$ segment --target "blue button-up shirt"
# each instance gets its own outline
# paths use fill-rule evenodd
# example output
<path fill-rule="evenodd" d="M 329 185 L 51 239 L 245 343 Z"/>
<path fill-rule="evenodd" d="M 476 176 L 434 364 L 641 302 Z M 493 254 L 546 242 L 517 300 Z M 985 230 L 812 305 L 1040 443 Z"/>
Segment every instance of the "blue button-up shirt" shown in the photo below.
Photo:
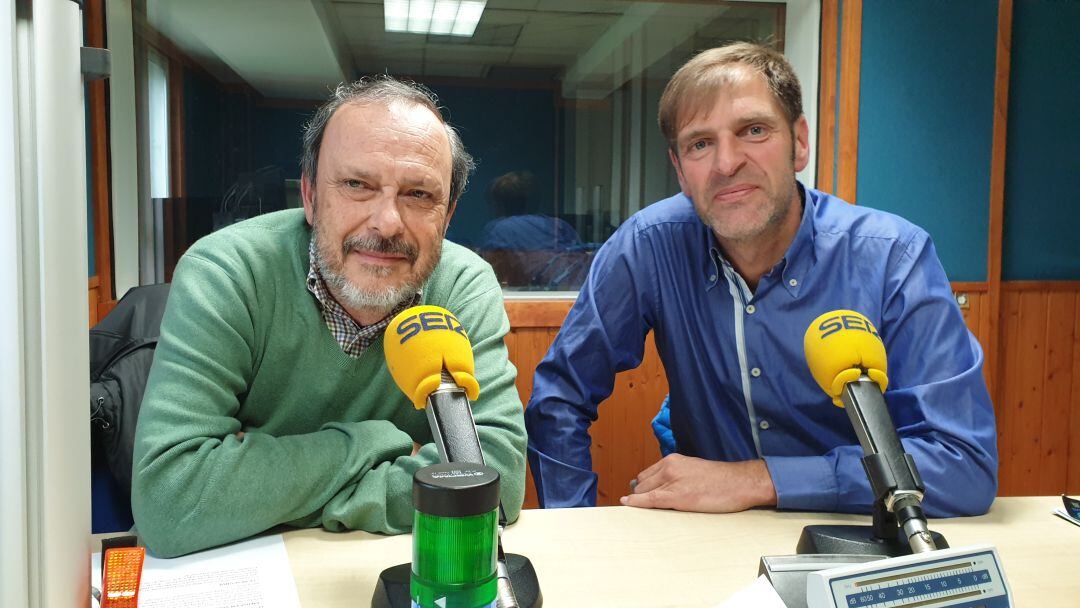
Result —
<path fill-rule="evenodd" d="M 832 404 L 810 375 L 803 351 L 803 334 L 816 316 L 835 309 L 853 309 L 867 316 L 878 327 L 888 353 L 889 386 L 885 396 L 905 449 L 913 456 L 926 487 L 924 507 L 931 517 L 986 513 L 997 489 L 997 456 L 994 414 L 982 373 L 982 350 L 966 327 L 928 233 L 901 218 L 844 201 L 802 186 L 804 216 L 785 257 L 761 278 L 754 293 L 722 257 L 714 233 L 698 218 L 689 199 L 680 194 L 647 207 L 627 220 L 598 252 L 588 277 L 554 344 L 536 371 L 532 396 L 525 415 L 529 437 L 528 456 L 542 506 L 595 506 L 597 476 L 591 471 L 589 424 L 597 417 L 598 404 L 611 395 L 615 374 L 641 364 L 647 333 L 652 330 L 670 387 L 670 421 L 679 453 L 723 462 L 764 458 L 783 509 L 868 512 L 874 501 L 860 459 L 864 455 L 845 412 Z"/>

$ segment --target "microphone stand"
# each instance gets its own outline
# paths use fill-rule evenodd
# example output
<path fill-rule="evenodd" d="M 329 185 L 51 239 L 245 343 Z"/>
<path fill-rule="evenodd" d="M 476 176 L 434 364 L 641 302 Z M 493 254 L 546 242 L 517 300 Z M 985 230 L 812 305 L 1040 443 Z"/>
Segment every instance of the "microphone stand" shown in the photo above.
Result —
<path fill-rule="evenodd" d="M 805 526 L 797 546 L 798 554 L 852 554 L 894 557 L 949 547 L 947 541 L 938 533 L 929 531 L 921 505 L 925 488 L 912 457 L 904 450 L 878 385 L 865 374 L 845 386 L 841 399 L 865 454 L 862 461 L 875 497 L 872 526 L 828 525 Z"/>

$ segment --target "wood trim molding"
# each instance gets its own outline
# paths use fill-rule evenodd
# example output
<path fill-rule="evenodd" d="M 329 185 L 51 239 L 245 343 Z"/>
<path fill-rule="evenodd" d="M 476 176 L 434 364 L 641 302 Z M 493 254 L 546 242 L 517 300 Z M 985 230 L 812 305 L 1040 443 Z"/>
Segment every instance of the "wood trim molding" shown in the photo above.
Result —
<path fill-rule="evenodd" d="M 1003 281 L 1000 283 L 1002 292 L 1007 292 L 1011 293 L 1020 292 L 1080 292 L 1080 281 Z"/>
<path fill-rule="evenodd" d="M 967 282 L 955 281 L 950 283 L 953 292 L 982 293 L 987 292 L 989 288 L 987 282 Z"/>
<path fill-rule="evenodd" d="M 186 182 L 184 113 L 183 66 L 181 62 L 168 57 L 169 157 L 169 173 L 170 185 L 165 218 L 165 280 L 170 282 L 176 263 L 188 246 L 186 219 Z"/>
<path fill-rule="evenodd" d="M 113 298 L 112 242 L 111 233 L 110 176 L 106 92 L 106 80 L 88 82 L 88 98 L 90 122 L 89 131 L 90 168 L 93 186 L 91 194 L 93 212 L 94 258 L 99 290 L 98 299 L 108 300 Z M 105 29 L 104 0 L 88 0 L 85 10 L 87 46 L 105 48 Z"/>
<path fill-rule="evenodd" d="M 1013 4 L 1012 0 L 999 0 L 998 15 L 991 157 L 987 273 L 989 288 L 989 329 L 987 337 L 986 360 L 987 369 L 991 370 L 988 385 L 991 396 L 997 402 L 1003 396 L 998 394 L 998 390 L 1004 383 L 1000 381 L 1003 371 L 1003 358 L 997 354 L 1003 341 L 1002 304 L 1002 254 L 1005 195 L 1006 147 L 1008 102 L 1011 61 L 1011 43 Z"/>
<path fill-rule="evenodd" d="M 513 300 L 507 299 L 504 304 L 512 329 L 545 327 L 550 328 L 560 328 L 576 299 L 540 300 Z"/>
<path fill-rule="evenodd" d="M 852 204 L 856 203 L 859 106 L 861 61 L 862 0 L 845 0 L 843 4 L 841 43 L 841 57 L 839 135 L 839 155 L 836 190 L 836 195 Z"/>
<path fill-rule="evenodd" d="M 175 198 L 181 198 L 186 196 L 185 170 L 184 110 L 183 67 L 181 63 L 170 58 L 168 76 L 169 137 L 170 171 L 170 197 Z"/>
<path fill-rule="evenodd" d="M 836 125 L 837 117 L 836 100 L 837 77 L 836 73 L 838 57 L 839 0 L 823 0 L 821 7 L 818 120 L 816 189 L 826 192 L 834 192 L 835 186 L 834 180 L 836 145 Z"/>
<path fill-rule="evenodd" d="M 774 10 L 775 48 L 782 53 L 786 50 L 786 18 L 787 6 L 783 1 L 776 3 L 762 3 L 762 5 L 770 7 Z"/>

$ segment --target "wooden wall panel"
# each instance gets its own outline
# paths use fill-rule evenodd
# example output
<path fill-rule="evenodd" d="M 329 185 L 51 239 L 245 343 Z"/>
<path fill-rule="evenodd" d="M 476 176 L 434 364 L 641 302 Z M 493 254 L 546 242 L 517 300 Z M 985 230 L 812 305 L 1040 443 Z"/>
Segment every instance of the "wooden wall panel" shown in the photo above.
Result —
<path fill-rule="evenodd" d="M 835 195 L 852 204 L 856 203 L 858 148 L 858 131 L 861 66 L 862 0 L 846 0 L 842 6 L 841 45 L 841 67 L 839 101 L 839 156 Z"/>
<path fill-rule="evenodd" d="M 1047 319 L 1047 294 L 1039 292 L 1021 292 L 1019 297 L 1018 333 L 1016 343 L 1019 357 L 1016 376 L 1018 401 L 1003 405 L 1014 409 L 1016 417 L 1010 442 L 1014 447 L 1016 461 L 1009 463 L 1015 477 L 1011 480 L 1016 493 L 1025 495 L 1038 493 L 1043 400 L 1043 378 L 1045 366 L 1045 330 Z"/>
<path fill-rule="evenodd" d="M 1073 388 L 1069 397 L 1070 417 L 1068 422 L 1062 421 L 1062 426 L 1069 428 L 1070 441 L 1067 456 L 1067 467 L 1066 492 L 1073 494 L 1080 493 L 1080 306 L 1076 306 L 1074 314 L 1072 355 L 1073 355 L 1071 374 Z"/>
<path fill-rule="evenodd" d="M 1043 384 L 1042 398 L 1043 404 L 1040 436 L 1041 440 L 1038 471 L 1038 490 L 1051 489 L 1048 493 L 1052 493 L 1054 488 L 1064 491 L 1067 481 L 1070 412 L 1071 408 L 1074 327 L 1076 294 L 1065 292 L 1052 292 L 1047 295 L 1044 374 L 1041 379 Z"/>
<path fill-rule="evenodd" d="M 651 430 L 651 420 L 656 414 L 667 391 L 666 378 L 651 336 L 646 343 L 646 353 L 641 367 L 617 375 L 612 396 L 600 405 L 601 417 L 591 428 L 593 465 L 598 474 L 598 506 L 617 505 L 619 498 L 626 493 L 629 481 L 639 472 L 660 458 L 659 449 Z M 510 359 L 518 371 L 516 384 L 523 404 L 527 404 L 532 391 L 533 373 L 558 333 L 558 327 L 517 327 L 506 338 Z M 534 508 L 538 506 L 530 471 L 527 481 L 525 508 Z"/>
<path fill-rule="evenodd" d="M 546 353 L 558 330 L 557 326 L 553 328 L 543 327 L 523 327 L 512 330 L 505 340 L 511 362 L 515 365 L 517 372 L 516 385 L 523 404 L 527 405 L 529 397 L 532 391 L 533 375 L 540 361 Z M 527 471 L 526 493 L 524 507 L 533 508 L 539 507 L 531 475 L 531 471 Z"/>
<path fill-rule="evenodd" d="M 837 77 L 839 18 L 839 0 L 823 0 L 821 7 L 818 120 L 816 189 L 826 192 L 833 192 L 836 148 L 837 96 Z"/>
<path fill-rule="evenodd" d="M 1043 495 L 1080 491 L 1080 399 L 1074 393 L 1080 386 L 1080 311 L 1076 305 L 1080 287 L 1075 283 L 1003 282 L 1001 332 L 1001 376 L 995 397 L 995 409 L 997 413 L 1000 463 L 999 495 Z"/>
<path fill-rule="evenodd" d="M 999 456 L 999 494 L 1014 488 L 1016 472 L 1011 465 L 1019 461 L 1018 445 L 1008 440 L 1016 435 L 1015 422 L 1019 415 L 1017 404 L 1020 400 L 1019 393 L 1019 364 L 1018 327 L 1020 298 L 1018 293 L 1009 298 L 1003 298 L 1001 305 L 1001 317 L 1000 322 L 1002 330 L 999 356 L 1001 360 L 1000 372 L 1001 380 L 997 395 L 993 395 L 997 425 Z"/>
<path fill-rule="evenodd" d="M 98 322 L 99 318 L 98 311 L 101 298 L 101 290 L 99 277 L 96 275 L 88 279 L 88 297 L 89 319 L 89 326 L 92 327 Z"/>
<path fill-rule="evenodd" d="M 668 391 L 666 377 L 651 335 L 646 342 L 644 361 L 638 368 L 621 373 L 616 378 L 612 395 L 600 405 L 600 417 L 594 425 L 592 453 L 594 468 L 600 477 L 598 485 L 598 505 L 616 505 L 629 490 L 629 483 L 637 474 L 660 459 L 659 447 L 651 428 L 651 423 Z"/>

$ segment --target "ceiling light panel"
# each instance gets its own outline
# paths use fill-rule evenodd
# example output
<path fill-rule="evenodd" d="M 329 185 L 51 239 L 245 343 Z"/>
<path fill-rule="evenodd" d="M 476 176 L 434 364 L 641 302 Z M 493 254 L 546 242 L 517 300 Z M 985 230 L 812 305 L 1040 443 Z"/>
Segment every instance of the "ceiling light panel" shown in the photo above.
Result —
<path fill-rule="evenodd" d="M 405 32 L 419 34 L 429 34 L 471 37 L 474 33 L 486 6 L 486 0 L 384 0 L 384 26 L 386 32 Z"/>

